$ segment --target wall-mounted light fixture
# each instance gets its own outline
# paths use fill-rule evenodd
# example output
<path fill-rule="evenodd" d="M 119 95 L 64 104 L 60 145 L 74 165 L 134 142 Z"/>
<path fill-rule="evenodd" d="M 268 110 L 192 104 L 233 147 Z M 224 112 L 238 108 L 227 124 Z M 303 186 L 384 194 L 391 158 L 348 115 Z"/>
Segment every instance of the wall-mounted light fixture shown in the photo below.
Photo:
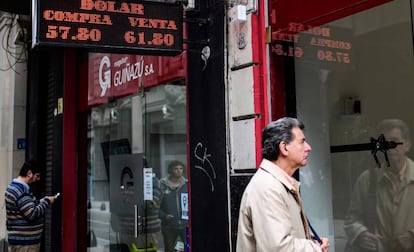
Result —
<path fill-rule="evenodd" d="M 228 14 L 229 24 L 233 26 L 234 27 L 234 31 L 236 35 L 236 42 L 239 49 L 243 49 L 246 47 L 248 40 L 246 37 L 247 31 L 247 25 L 245 25 L 245 24 L 247 20 L 247 9 L 246 5 L 238 4 L 236 5 L 235 5 L 229 9 Z"/>
<path fill-rule="evenodd" d="M 229 0 L 229 6 L 243 5 L 247 7 L 248 5 L 249 7 L 249 3 L 252 2 L 250 5 L 251 5 L 251 8 L 247 9 L 246 12 L 248 14 L 252 13 L 256 13 L 258 9 L 258 0 Z"/>
<path fill-rule="evenodd" d="M 232 7 L 229 11 L 229 19 L 230 23 L 241 23 L 246 21 L 247 20 L 246 13 L 246 6 L 244 5 L 240 5 L 240 4 Z"/>

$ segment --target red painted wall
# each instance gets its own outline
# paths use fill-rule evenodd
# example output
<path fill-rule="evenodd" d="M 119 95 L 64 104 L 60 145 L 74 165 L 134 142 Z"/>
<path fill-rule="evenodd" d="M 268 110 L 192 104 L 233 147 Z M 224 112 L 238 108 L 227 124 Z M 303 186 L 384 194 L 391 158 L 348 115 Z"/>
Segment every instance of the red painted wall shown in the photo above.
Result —
<path fill-rule="evenodd" d="M 77 249 L 78 227 L 78 216 L 77 212 L 78 206 L 78 195 L 77 186 L 78 182 L 77 177 L 77 144 L 78 134 L 77 129 L 76 90 L 76 75 L 73 74 L 76 72 L 76 53 L 74 50 L 66 49 L 64 56 L 64 89 L 63 122 L 63 136 L 62 167 L 62 228 L 61 232 L 62 242 L 62 252 L 67 252 L 80 251 Z"/>
<path fill-rule="evenodd" d="M 261 142 L 261 134 L 262 130 L 269 121 L 269 113 L 268 90 L 267 71 L 266 54 L 265 33 L 266 35 L 265 24 L 265 16 L 263 11 L 264 9 L 264 1 L 258 1 L 258 8 L 257 12 L 252 14 L 251 21 L 252 19 L 252 42 L 253 62 L 257 62 L 260 63 L 253 67 L 254 85 L 253 87 L 254 91 L 254 105 L 255 113 L 260 116 L 255 120 L 255 133 L 257 141 L 256 142 L 256 166 L 258 167 L 262 159 Z"/>

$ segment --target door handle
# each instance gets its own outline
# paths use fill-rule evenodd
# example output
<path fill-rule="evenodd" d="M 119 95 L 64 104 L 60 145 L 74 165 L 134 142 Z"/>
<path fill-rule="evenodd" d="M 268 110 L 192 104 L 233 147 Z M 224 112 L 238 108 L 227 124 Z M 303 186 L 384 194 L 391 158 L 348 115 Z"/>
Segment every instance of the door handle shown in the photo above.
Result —
<path fill-rule="evenodd" d="M 135 218 L 133 219 L 135 219 L 134 224 L 134 233 L 136 239 L 138 235 L 138 210 L 137 205 L 134 205 L 134 214 Z"/>

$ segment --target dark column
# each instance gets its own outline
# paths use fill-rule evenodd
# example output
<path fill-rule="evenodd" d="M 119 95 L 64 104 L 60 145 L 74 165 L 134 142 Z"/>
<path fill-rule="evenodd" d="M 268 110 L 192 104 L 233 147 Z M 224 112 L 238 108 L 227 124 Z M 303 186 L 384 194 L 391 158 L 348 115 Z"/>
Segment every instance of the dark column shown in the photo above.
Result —
<path fill-rule="evenodd" d="M 29 73 L 27 107 L 27 140 L 26 159 L 36 159 L 44 165 L 40 182 L 31 185 L 31 189 L 38 198 L 56 193 L 61 191 L 62 179 L 61 173 L 62 153 L 62 116 L 55 112 L 58 105 L 58 98 L 63 97 L 62 62 L 62 57 L 61 50 L 44 48 L 30 51 Z M 60 251 L 61 234 L 61 203 L 58 201 L 46 212 L 44 233 L 42 247 L 42 251 Z"/>
<path fill-rule="evenodd" d="M 224 252 L 230 250 L 227 184 L 228 170 L 226 160 L 226 136 L 224 63 L 225 59 L 224 49 L 225 23 L 225 2 L 217 0 L 199 0 L 195 11 L 187 13 L 188 23 L 188 91 L 190 154 L 189 177 L 191 185 L 191 227 L 192 237 L 191 250 L 199 252 L 206 251 L 217 251 Z M 205 45 L 210 47 L 211 54 L 205 66 L 201 56 L 201 51 Z"/>

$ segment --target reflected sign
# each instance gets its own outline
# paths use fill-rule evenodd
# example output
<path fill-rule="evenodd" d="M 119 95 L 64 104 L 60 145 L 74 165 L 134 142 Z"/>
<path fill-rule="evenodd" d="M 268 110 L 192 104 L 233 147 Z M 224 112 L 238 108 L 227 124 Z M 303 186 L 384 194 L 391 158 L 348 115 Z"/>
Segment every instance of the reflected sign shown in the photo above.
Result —
<path fill-rule="evenodd" d="M 352 44 L 351 40 L 353 37 L 349 30 L 337 27 L 319 26 L 312 26 L 294 22 L 290 22 L 288 25 L 287 30 L 282 31 L 280 30 L 272 32 L 270 50 L 276 56 L 289 57 L 308 62 L 322 62 L 332 64 L 344 64 L 346 65 L 352 63 Z"/>

